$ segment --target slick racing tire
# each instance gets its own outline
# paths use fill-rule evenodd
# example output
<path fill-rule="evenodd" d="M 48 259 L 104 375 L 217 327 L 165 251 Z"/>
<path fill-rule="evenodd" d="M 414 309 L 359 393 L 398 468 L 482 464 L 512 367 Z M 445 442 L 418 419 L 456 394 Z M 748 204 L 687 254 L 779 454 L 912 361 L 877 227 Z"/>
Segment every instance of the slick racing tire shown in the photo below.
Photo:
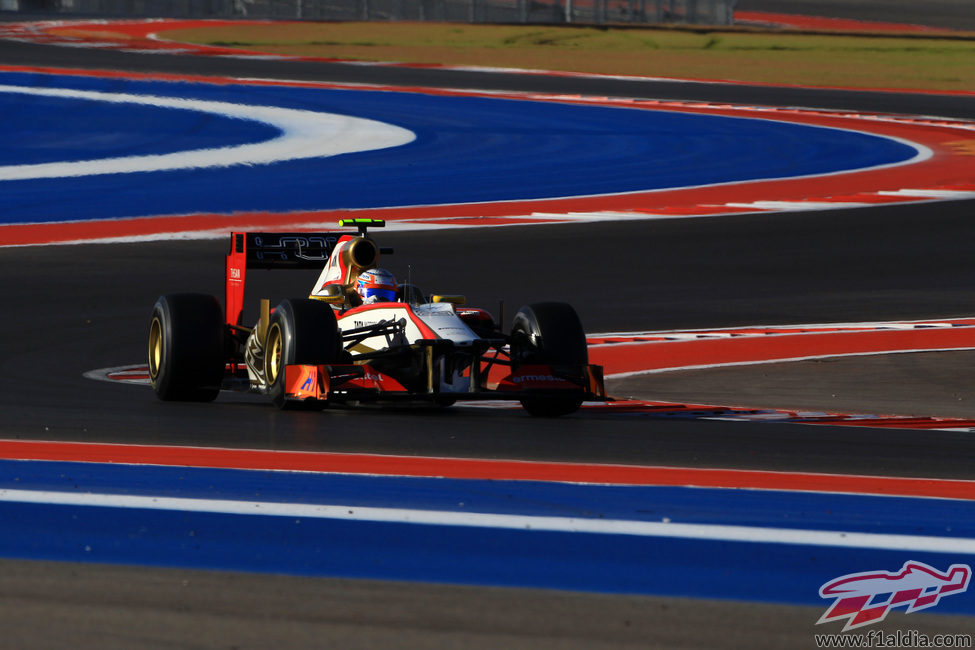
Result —
<path fill-rule="evenodd" d="M 191 401 L 206 402 L 214 400 L 219 393 L 225 369 L 225 331 L 222 307 L 214 296 L 202 294 L 172 294 L 161 296 L 155 304 L 150 322 L 148 346 L 149 376 L 156 395 L 164 401 Z"/>
<path fill-rule="evenodd" d="M 334 312 L 328 304 L 311 299 L 289 299 L 281 302 L 275 309 L 269 321 L 265 343 L 265 375 L 270 396 L 274 404 L 280 409 L 307 408 L 321 408 L 325 406 L 324 402 L 305 403 L 286 400 L 285 369 L 288 364 L 327 364 L 336 363 L 342 351 L 342 342 Z"/>
<path fill-rule="evenodd" d="M 511 352 L 514 368 L 529 364 L 568 365 L 579 366 L 588 364 L 588 350 L 584 329 L 574 308 L 566 303 L 546 302 L 523 306 L 515 315 L 511 333 Z M 567 395 L 526 397 L 520 401 L 523 407 L 531 416 L 544 417 L 557 417 L 575 412 L 582 405 L 583 397 Z"/>

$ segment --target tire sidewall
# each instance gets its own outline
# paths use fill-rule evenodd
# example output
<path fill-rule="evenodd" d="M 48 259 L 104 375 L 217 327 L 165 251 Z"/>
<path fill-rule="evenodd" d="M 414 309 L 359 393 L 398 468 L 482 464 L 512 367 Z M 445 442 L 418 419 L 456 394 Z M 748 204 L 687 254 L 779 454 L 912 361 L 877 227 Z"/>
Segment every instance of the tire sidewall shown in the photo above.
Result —
<path fill-rule="evenodd" d="M 222 308 L 214 296 L 203 294 L 171 294 L 162 296 L 155 302 L 150 323 L 150 379 L 154 390 L 159 398 L 166 401 L 212 401 L 218 395 L 224 374 L 225 358 L 224 326 Z M 154 356 L 153 343 L 154 337 L 158 337 L 159 353 Z"/>
<path fill-rule="evenodd" d="M 584 329 L 574 307 L 565 303 L 547 302 L 523 306 L 515 315 L 512 327 L 515 364 L 588 365 L 588 350 Z"/>
<path fill-rule="evenodd" d="M 579 366 L 588 365 L 588 351 L 585 333 L 580 320 L 573 307 L 565 303 L 548 302 L 528 305 L 520 308 L 513 319 L 511 349 L 513 369 L 517 370 L 519 366 L 533 364 Z M 530 415 L 537 417 L 557 417 L 575 412 L 583 402 L 582 397 L 572 394 L 563 396 L 526 396 L 520 400 L 523 407 Z"/>

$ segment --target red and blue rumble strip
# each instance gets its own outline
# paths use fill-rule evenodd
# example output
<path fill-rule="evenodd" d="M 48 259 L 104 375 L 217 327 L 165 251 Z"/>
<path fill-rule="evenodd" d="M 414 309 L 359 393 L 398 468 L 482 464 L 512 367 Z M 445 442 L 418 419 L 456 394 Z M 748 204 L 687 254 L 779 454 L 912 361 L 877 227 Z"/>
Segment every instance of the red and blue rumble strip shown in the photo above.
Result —
<path fill-rule="evenodd" d="M 266 572 L 313 576 L 333 576 L 731 599 L 821 605 L 819 587 L 835 576 L 875 566 L 899 566 L 911 560 L 939 567 L 975 559 L 975 482 L 761 472 L 285 452 L 18 441 L 0 441 L 0 468 L 0 553 L 3 557 Z M 946 600 L 938 611 L 975 614 L 975 599 L 964 595 Z"/>
<path fill-rule="evenodd" d="M 116 241 L 177 236 L 212 237 L 234 230 L 286 230 L 365 212 L 415 229 L 632 219 L 654 219 L 954 199 L 975 196 L 969 170 L 973 126 L 969 121 L 679 102 L 426 89 L 365 88 L 322 83 L 200 78 L 185 76 L 55 70 L 7 66 L 0 68 L 0 104 L 8 118 L 0 127 L 9 145 L 0 161 L 0 246 L 85 241 Z M 50 137 L 31 131 L 36 113 L 67 129 L 59 147 L 49 147 Z M 84 121 L 83 138 L 71 115 L 97 115 Z M 70 145 L 83 140 L 83 151 Z"/>

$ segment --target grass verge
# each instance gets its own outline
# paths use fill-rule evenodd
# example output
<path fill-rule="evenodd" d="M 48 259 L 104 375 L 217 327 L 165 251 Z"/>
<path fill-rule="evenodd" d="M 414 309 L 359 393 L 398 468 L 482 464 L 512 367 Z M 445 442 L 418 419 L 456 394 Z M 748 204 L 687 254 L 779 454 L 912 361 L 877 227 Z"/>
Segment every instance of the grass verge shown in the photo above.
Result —
<path fill-rule="evenodd" d="M 489 66 L 614 74 L 863 88 L 895 88 L 975 92 L 975 39 L 923 37 L 823 35 L 733 31 L 698 31 L 658 28 L 605 28 L 570 26 L 445 24 L 441 23 L 346 22 L 342 23 L 309 22 L 235 26 L 166 31 L 163 36 L 171 40 L 234 47 L 272 53 L 356 60 Z"/>

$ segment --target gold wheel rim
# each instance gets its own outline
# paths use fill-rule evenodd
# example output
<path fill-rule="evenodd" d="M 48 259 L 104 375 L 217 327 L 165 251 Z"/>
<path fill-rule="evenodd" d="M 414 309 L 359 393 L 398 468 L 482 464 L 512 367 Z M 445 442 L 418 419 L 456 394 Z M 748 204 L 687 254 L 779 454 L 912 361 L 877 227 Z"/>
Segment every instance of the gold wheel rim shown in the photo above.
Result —
<path fill-rule="evenodd" d="M 152 380 L 158 376 L 160 367 L 162 363 L 163 347 L 162 325 L 159 318 L 155 317 L 152 321 L 149 336 L 149 353 L 148 357 L 149 363 L 149 373 Z"/>
<path fill-rule="evenodd" d="M 273 384 L 277 378 L 280 372 L 282 363 L 282 338 L 280 326 L 275 323 L 269 329 L 265 348 L 265 377 L 268 385 Z"/>

